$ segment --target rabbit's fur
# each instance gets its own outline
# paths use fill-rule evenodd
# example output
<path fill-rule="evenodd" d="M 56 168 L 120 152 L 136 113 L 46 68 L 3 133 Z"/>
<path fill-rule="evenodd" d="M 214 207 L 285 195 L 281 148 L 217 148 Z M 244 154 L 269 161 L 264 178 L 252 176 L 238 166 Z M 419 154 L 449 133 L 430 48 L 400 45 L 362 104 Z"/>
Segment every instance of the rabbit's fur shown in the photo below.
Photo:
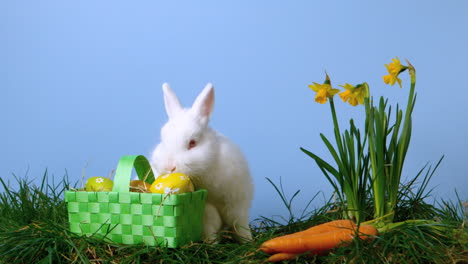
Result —
<path fill-rule="evenodd" d="M 152 154 L 151 162 L 154 169 L 159 173 L 180 172 L 189 176 L 197 188 L 206 189 L 208 193 L 205 211 L 203 220 L 204 224 L 204 237 L 208 240 L 216 240 L 217 234 L 222 228 L 230 228 L 239 238 L 251 240 L 251 233 L 249 227 L 249 211 L 253 197 L 253 185 L 247 162 L 239 148 L 226 137 L 215 131 L 208 126 L 214 103 L 214 88 L 211 84 L 207 84 L 203 91 L 197 97 L 191 108 L 184 109 L 169 85 L 166 82 L 163 86 L 164 101 L 169 120 L 161 129 L 161 141 Z"/>

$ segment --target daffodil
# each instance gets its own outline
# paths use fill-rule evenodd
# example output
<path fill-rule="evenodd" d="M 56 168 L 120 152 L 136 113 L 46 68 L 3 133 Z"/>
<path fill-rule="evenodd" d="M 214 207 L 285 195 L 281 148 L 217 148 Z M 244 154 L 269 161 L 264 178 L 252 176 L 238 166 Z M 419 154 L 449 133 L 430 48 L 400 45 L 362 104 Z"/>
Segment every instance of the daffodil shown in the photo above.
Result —
<path fill-rule="evenodd" d="M 407 69 L 407 67 L 403 65 L 401 65 L 400 61 L 397 57 L 391 60 L 394 61 L 389 64 L 385 64 L 386 67 L 389 74 L 384 76 L 383 77 L 384 82 L 387 84 L 394 85 L 397 81 L 401 89 L 401 86 L 402 88 L 401 79 L 397 77 L 400 73 Z"/>
<path fill-rule="evenodd" d="M 317 93 L 315 99 L 317 103 L 323 104 L 327 102 L 327 98 L 331 98 L 337 93 L 341 90 L 337 89 L 332 88 L 330 83 L 326 81 L 324 84 L 319 84 L 314 82 L 313 84 L 307 86 L 309 87 L 309 88 Z"/>
<path fill-rule="evenodd" d="M 360 84 L 356 86 L 347 83 L 344 85 L 338 85 L 340 86 L 346 89 L 345 90 L 339 94 L 343 102 L 347 102 L 353 106 L 355 106 L 358 104 L 364 105 L 364 99 L 369 97 L 369 92 L 367 84 Z"/>

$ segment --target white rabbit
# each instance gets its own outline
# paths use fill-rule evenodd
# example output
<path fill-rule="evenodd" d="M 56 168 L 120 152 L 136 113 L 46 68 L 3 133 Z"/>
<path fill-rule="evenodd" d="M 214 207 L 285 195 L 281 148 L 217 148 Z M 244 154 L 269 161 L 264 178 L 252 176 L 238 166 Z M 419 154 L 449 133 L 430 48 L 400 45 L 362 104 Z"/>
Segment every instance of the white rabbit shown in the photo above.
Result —
<path fill-rule="evenodd" d="M 158 173 L 179 172 L 189 176 L 197 188 L 207 189 L 208 193 L 205 211 L 203 219 L 204 225 L 203 235 L 208 241 L 215 241 L 220 230 L 224 228 L 229 228 L 241 239 L 251 240 L 251 233 L 249 227 L 249 211 L 253 197 L 253 185 L 247 162 L 239 148 L 227 138 L 209 127 L 208 123 L 214 106 L 214 88 L 209 82 L 193 103 L 192 108 L 184 109 L 168 84 L 164 82 L 163 87 L 165 108 L 169 118 L 168 122 L 161 128 L 161 141 L 153 152 L 151 160 L 152 166 Z"/>

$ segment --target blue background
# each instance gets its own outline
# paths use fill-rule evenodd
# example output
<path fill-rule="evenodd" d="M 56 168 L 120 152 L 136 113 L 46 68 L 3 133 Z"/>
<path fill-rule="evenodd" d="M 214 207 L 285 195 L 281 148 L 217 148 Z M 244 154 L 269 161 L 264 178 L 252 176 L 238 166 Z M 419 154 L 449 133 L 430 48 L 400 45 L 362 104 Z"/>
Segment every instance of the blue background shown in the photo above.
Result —
<path fill-rule="evenodd" d="M 169 82 L 184 105 L 189 106 L 207 82 L 214 82 L 216 93 L 215 110 L 211 122 L 212 126 L 239 144 L 249 161 L 256 189 L 251 218 L 287 215 L 279 197 L 265 178 L 269 177 L 278 185 L 280 177 L 288 197 L 301 188 L 301 192 L 294 204 L 294 211 L 299 214 L 316 193 L 323 192 L 312 204 L 311 209 L 322 204 L 331 193 L 331 187 L 313 161 L 299 150 L 301 146 L 329 159 L 327 152 L 319 137 L 319 132 L 332 137 L 332 124 L 328 106 L 314 103 L 315 94 L 306 86 L 314 81 L 321 83 L 327 70 L 335 87 L 339 84 L 368 82 L 374 97 L 385 95 L 393 103 L 405 104 L 408 92 L 408 74 L 403 74 L 404 89 L 384 85 L 381 77 L 387 73 L 384 65 L 396 56 L 410 60 L 417 69 L 417 88 L 418 98 L 414 114 L 413 136 L 402 180 L 411 178 L 428 162 L 434 164 L 444 153 L 446 157 L 430 184 L 435 198 L 455 199 L 455 188 L 465 201 L 468 195 L 466 166 L 468 161 L 467 87 L 468 1 L 147 1 L 0 1 L 0 176 L 14 183 L 13 173 L 21 178 L 26 175 L 36 184 L 46 169 L 58 183 L 67 172 L 72 181 L 79 181 L 84 167 L 87 176 L 108 175 L 122 155 L 131 154 L 149 155 L 159 140 L 159 130 L 166 120 L 161 89 L 162 82 Z M 355 118 L 362 126 L 363 108 L 337 103 L 337 110 L 344 127 L 349 118 Z"/>

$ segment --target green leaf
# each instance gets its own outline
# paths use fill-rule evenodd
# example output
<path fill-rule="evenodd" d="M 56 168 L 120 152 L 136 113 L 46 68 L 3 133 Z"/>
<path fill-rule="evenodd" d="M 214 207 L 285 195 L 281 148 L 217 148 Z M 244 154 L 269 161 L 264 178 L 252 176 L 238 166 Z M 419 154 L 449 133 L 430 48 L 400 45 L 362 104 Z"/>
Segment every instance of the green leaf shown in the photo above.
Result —
<path fill-rule="evenodd" d="M 315 160 L 319 167 L 322 167 L 331 173 L 336 177 L 338 177 L 339 173 L 338 171 L 325 161 L 313 153 L 301 147 L 300 149 L 306 154 Z"/>

